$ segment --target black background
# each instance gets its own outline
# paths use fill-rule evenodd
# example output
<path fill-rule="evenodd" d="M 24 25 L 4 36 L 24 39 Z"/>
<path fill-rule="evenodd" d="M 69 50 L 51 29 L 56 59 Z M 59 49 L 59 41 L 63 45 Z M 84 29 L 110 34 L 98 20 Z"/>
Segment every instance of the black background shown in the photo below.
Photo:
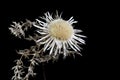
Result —
<path fill-rule="evenodd" d="M 106 32 L 107 26 L 105 25 L 106 13 L 107 8 L 104 7 L 105 3 L 86 1 L 82 2 L 75 0 L 68 1 L 62 0 L 53 0 L 49 1 L 45 0 L 42 0 L 38 1 L 13 1 L 8 4 L 4 4 L 1 8 L 2 8 L 1 23 L 1 42 L 2 46 L 0 47 L 2 51 L 1 52 L 1 66 L 8 72 L 3 71 L 7 76 L 6 75 L 7 80 L 11 80 L 10 79 L 13 74 L 11 70 L 10 70 L 12 66 L 14 66 L 13 60 L 20 58 L 19 57 L 15 52 L 15 49 L 23 49 L 28 47 L 29 46 L 29 42 L 17 39 L 12 35 L 11 35 L 9 30 L 8 29 L 8 28 L 12 22 L 13 21 L 23 21 L 26 19 L 32 20 L 33 21 L 40 16 L 43 16 L 44 13 L 48 11 L 51 13 L 55 13 L 56 10 L 63 13 L 62 17 L 67 20 L 68 19 L 72 16 L 74 16 L 74 19 L 78 21 L 78 24 L 75 25 L 75 28 L 78 28 L 83 30 L 83 34 L 87 36 L 86 41 L 86 45 L 81 46 L 83 47 L 83 48 L 82 52 L 83 56 L 76 55 L 76 56 L 75 60 L 73 57 L 69 57 L 63 60 L 64 59 L 59 59 L 58 61 L 54 63 L 50 62 L 44 64 L 44 69 L 46 76 L 46 80 L 69 80 L 67 79 L 74 80 L 84 80 L 93 79 L 95 80 L 109 78 L 109 73 L 111 76 L 111 69 L 109 69 L 109 65 L 107 65 L 111 62 L 108 60 L 110 57 L 108 57 L 106 50 L 107 49 L 103 43 L 104 41 L 105 43 Z M 41 63 L 36 69 L 36 71 L 38 74 L 35 79 L 36 80 L 43 80 L 43 75 L 42 73 L 43 71 Z"/>

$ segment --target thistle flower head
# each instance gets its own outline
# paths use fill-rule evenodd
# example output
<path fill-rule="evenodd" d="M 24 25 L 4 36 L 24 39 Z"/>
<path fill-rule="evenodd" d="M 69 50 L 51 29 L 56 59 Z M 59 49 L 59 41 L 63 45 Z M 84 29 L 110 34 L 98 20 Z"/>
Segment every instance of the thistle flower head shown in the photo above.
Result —
<path fill-rule="evenodd" d="M 44 17 L 40 17 L 46 21 L 44 21 L 36 19 L 37 23 L 32 24 L 40 30 L 36 31 L 43 36 L 43 37 L 37 40 L 38 43 L 43 44 L 44 44 L 44 51 L 50 50 L 48 51 L 50 51 L 49 54 L 52 55 L 57 56 L 55 55 L 62 53 L 65 57 L 69 52 L 69 48 L 73 49 L 72 50 L 77 52 L 80 51 L 80 45 L 78 45 L 78 43 L 85 44 L 85 41 L 80 37 L 86 37 L 77 33 L 82 31 L 78 29 L 74 29 L 73 26 L 74 23 L 78 23 L 77 22 L 76 20 L 75 22 L 72 16 L 69 20 L 65 20 L 61 18 L 61 14 L 59 17 L 58 13 L 54 19 L 51 14 L 48 12 L 46 12 Z"/>
<path fill-rule="evenodd" d="M 73 34 L 73 27 L 66 21 L 62 19 L 59 19 L 52 21 L 49 25 L 48 31 L 49 29 L 49 34 L 53 37 L 59 40 L 63 40 L 63 41 L 67 40 L 71 38 Z"/>

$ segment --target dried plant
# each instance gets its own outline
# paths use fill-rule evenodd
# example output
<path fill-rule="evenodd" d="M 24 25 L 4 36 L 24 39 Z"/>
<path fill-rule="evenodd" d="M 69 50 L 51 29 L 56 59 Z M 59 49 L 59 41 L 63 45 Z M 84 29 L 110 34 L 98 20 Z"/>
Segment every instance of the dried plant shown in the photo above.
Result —
<path fill-rule="evenodd" d="M 68 21 L 62 19 L 60 14 L 60 17 L 57 12 L 57 14 L 55 18 L 52 17 L 48 11 L 43 18 L 42 16 L 41 19 L 43 19 L 46 21 L 44 22 L 41 20 L 36 19 L 35 23 L 29 20 L 26 20 L 26 22 L 13 22 L 13 24 L 9 29 L 13 35 L 14 35 L 19 38 L 22 38 L 26 40 L 31 40 L 35 42 L 35 45 L 32 46 L 28 49 L 20 50 L 16 52 L 20 55 L 22 56 L 19 59 L 15 60 L 16 64 L 12 69 L 13 71 L 14 69 L 14 75 L 12 78 L 12 80 L 29 80 L 30 76 L 34 77 L 36 74 L 34 71 L 35 66 L 40 64 L 39 63 L 49 62 L 48 61 L 52 60 L 54 61 L 58 59 L 60 54 L 61 54 L 65 57 L 70 55 L 70 54 L 74 55 L 74 53 L 80 54 L 81 56 L 80 49 L 81 49 L 79 44 L 85 44 L 85 41 L 80 37 L 85 37 L 85 36 L 78 34 L 83 30 L 73 29 L 73 24 L 78 22 L 76 20 L 75 22 L 72 16 Z M 31 29 L 32 29 L 32 27 L 36 28 L 38 33 L 33 33 L 33 35 L 29 35 L 25 33 Z M 25 65 L 25 63 L 23 62 L 28 62 L 29 64 L 30 65 Z M 48 55 L 47 53 L 46 55 L 46 51 L 49 51 Z M 23 61 L 24 59 L 25 61 Z"/>

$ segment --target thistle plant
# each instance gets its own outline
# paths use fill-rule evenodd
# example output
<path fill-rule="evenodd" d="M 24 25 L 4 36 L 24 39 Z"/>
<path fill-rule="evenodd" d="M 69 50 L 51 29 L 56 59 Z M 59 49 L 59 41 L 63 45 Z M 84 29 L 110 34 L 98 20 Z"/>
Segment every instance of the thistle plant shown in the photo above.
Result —
<path fill-rule="evenodd" d="M 10 30 L 12 34 L 21 39 L 24 39 L 30 41 L 34 41 L 35 45 L 29 47 L 31 48 L 27 49 L 16 51 L 21 56 L 19 59 L 15 60 L 16 65 L 11 69 L 14 71 L 14 76 L 13 74 L 12 80 L 29 80 L 30 76 L 33 77 L 37 74 L 34 72 L 35 66 L 40 64 L 41 63 L 47 62 L 51 60 L 55 61 L 56 60 L 59 58 L 59 55 L 63 55 L 64 58 L 72 54 L 73 55 L 76 53 L 82 55 L 80 51 L 81 51 L 81 49 L 80 45 L 85 44 L 85 41 L 81 38 L 85 38 L 87 37 L 80 34 L 78 34 L 82 32 L 82 30 L 76 29 L 74 29 L 74 23 L 76 23 L 78 22 L 74 20 L 72 16 L 69 20 L 64 20 L 61 16 L 61 15 L 56 14 L 56 16 L 53 16 L 48 12 L 44 14 L 45 16 L 39 18 L 41 19 L 37 19 L 34 21 L 27 20 L 24 22 L 13 22 L 13 23 L 9 29 Z M 33 35 L 29 34 L 26 34 L 26 32 L 30 32 L 28 31 L 32 29 L 35 30 L 33 29 L 34 27 L 36 32 L 33 32 Z M 26 62 L 30 64 L 29 65 L 25 65 Z"/>

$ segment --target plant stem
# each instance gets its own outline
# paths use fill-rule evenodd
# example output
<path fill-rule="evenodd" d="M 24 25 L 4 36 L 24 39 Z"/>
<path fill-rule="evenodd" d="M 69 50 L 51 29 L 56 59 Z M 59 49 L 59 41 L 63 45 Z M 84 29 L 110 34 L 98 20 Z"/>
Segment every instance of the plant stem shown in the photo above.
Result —
<path fill-rule="evenodd" d="M 44 63 L 42 63 L 42 67 L 43 73 L 43 80 L 46 80 L 45 70 Z"/>

